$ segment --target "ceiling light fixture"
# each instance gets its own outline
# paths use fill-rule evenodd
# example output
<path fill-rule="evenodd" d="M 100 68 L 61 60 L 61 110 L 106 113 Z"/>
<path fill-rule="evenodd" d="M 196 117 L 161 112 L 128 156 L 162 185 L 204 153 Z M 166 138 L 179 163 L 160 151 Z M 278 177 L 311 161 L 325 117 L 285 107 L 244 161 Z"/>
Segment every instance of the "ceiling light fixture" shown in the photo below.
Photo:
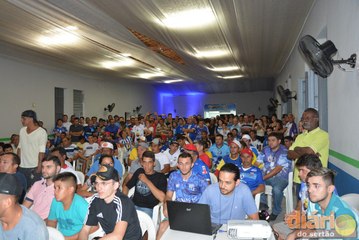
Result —
<path fill-rule="evenodd" d="M 240 78 L 244 77 L 244 75 L 234 75 L 230 76 L 217 76 L 224 79 L 229 79 Z"/>
<path fill-rule="evenodd" d="M 146 79 L 148 79 L 156 77 L 164 76 L 164 73 L 162 72 L 159 72 L 155 73 L 142 73 L 138 75 L 138 77 Z"/>
<path fill-rule="evenodd" d="M 241 68 L 237 66 L 227 66 L 225 67 L 218 67 L 208 68 L 209 70 L 223 72 L 236 70 L 240 70 Z"/>
<path fill-rule="evenodd" d="M 165 18 L 160 20 L 156 18 L 156 22 L 157 22 L 169 28 L 178 29 L 188 29 L 202 27 L 211 24 L 216 20 L 214 15 L 212 9 L 208 8 L 204 8 L 200 9 L 194 9 L 177 12 L 168 14 Z"/>
<path fill-rule="evenodd" d="M 118 60 L 116 61 L 105 61 L 100 64 L 105 68 L 110 69 L 112 69 L 120 67 L 124 67 L 132 65 L 135 62 L 131 60 Z"/>
<path fill-rule="evenodd" d="M 182 82 L 184 80 L 182 79 L 176 79 L 174 80 L 168 80 L 162 81 L 167 84 L 178 82 Z"/>
<path fill-rule="evenodd" d="M 225 56 L 229 54 L 229 52 L 224 50 L 209 50 L 205 51 L 197 51 L 194 55 L 195 57 L 200 58 L 213 58 Z"/>
<path fill-rule="evenodd" d="M 74 32 L 79 29 L 78 28 L 74 26 L 69 26 L 63 29 L 56 29 L 49 31 L 45 34 L 39 37 L 38 39 L 39 43 L 43 44 L 44 45 L 67 45 L 72 44 L 79 40 L 79 37 L 74 34 Z"/>

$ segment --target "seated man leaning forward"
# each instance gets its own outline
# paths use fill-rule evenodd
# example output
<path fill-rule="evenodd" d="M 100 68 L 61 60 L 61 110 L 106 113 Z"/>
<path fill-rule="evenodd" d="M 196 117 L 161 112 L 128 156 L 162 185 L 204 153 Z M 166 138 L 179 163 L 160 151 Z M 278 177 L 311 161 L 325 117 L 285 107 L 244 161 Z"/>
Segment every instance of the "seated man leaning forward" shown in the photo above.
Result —
<path fill-rule="evenodd" d="M 129 198 L 119 191 L 120 184 L 119 181 L 119 176 L 117 171 L 114 167 L 107 165 L 102 165 L 96 175 L 95 185 L 97 192 L 91 199 L 88 214 L 85 219 L 85 223 L 79 235 L 79 240 L 87 240 L 92 226 L 101 225 L 106 235 L 102 239 L 114 239 L 119 240 L 123 239 L 130 240 L 137 240 L 141 239 L 142 235 L 137 213 L 133 203 Z"/>
<path fill-rule="evenodd" d="M 219 173 L 219 182 L 208 186 L 201 196 L 199 203 L 207 204 L 210 206 L 211 214 L 211 222 L 217 224 L 227 224 L 227 220 L 244 220 L 247 216 L 253 220 L 259 220 L 258 211 L 250 190 L 247 185 L 240 182 L 240 175 L 238 167 L 232 163 L 228 163 L 223 165 Z"/>
<path fill-rule="evenodd" d="M 17 239 L 26 240 L 45 240 L 49 239 L 48 232 L 44 222 L 37 214 L 23 206 L 18 203 L 18 199 L 22 192 L 22 188 L 21 184 L 18 180 L 14 174 L 0 173 L 0 239 L 9 240 Z"/>

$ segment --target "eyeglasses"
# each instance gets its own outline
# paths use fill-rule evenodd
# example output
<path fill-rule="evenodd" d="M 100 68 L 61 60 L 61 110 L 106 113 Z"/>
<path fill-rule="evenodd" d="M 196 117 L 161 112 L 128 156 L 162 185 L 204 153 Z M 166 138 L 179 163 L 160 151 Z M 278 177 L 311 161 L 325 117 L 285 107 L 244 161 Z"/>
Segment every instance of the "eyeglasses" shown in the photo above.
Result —
<path fill-rule="evenodd" d="M 113 181 L 109 182 L 95 182 L 94 184 L 96 188 L 100 186 L 103 187 L 105 187 L 111 184 L 113 184 Z"/>

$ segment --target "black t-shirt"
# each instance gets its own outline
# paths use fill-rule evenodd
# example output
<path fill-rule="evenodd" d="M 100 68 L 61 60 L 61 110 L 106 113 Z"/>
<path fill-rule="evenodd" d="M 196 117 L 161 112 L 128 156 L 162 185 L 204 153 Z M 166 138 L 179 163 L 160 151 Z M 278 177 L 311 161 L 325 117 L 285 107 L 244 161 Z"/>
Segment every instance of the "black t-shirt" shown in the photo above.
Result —
<path fill-rule="evenodd" d="M 96 194 L 91 198 L 90 203 L 89 211 L 87 216 L 85 220 L 86 225 L 91 226 L 97 226 L 99 222 L 103 229 L 106 234 L 112 233 L 114 229 L 117 222 L 124 221 L 128 223 L 124 238 L 124 239 L 129 240 L 138 240 L 142 238 L 142 234 L 139 222 L 138 216 L 133 203 L 129 198 L 119 191 L 118 191 L 115 196 L 112 202 L 108 204 Z"/>
<path fill-rule="evenodd" d="M 84 128 L 83 127 L 82 125 L 71 125 L 69 129 L 69 132 L 82 132 Z M 79 142 L 81 136 L 71 136 L 71 141 L 74 142 Z"/>
<path fill-rule="evenodd" d="M 132 199 L 135 205 L 141 207 L 149 208 L 153 208 L 155 206 L 159 203 L 158 199 L 154 196 L 148 186 L 138 179 L 139 174 L 144 173 L 144 169 L 143 168 L 139 168 L 139 169 L 135 171 L 132 177 L 128 183 L 125 185 L 130 189 L 135 186 L 135 191 L 134 195 Z M 164 174 L 159 172 L 155 172 L 151 175 L 144 174 L 146 175 L 146 176 L 157 188 L 165 193 L 166 192 L 167 184 L 167 180 Z"/>

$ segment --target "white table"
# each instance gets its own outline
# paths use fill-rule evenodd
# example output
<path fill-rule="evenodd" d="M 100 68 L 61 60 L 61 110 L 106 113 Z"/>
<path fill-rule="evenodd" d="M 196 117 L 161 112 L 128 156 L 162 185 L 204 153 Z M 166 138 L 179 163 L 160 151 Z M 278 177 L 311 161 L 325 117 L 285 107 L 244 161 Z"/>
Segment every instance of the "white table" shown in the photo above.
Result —
<path fill-rule="evenodd" d="M 227 237 L 227 225 L 223 225 L 216 235 L 206 235 L 193 233 L 181 231 L 173 230 L 169 228 L 166 231 L 162 237 L 161 240 L 214 240 L 212 239 L 221 240 L 227 240 L 231 239 Z M 275 240 L 273 233 L 269 239 L 270 240 Z"/>

